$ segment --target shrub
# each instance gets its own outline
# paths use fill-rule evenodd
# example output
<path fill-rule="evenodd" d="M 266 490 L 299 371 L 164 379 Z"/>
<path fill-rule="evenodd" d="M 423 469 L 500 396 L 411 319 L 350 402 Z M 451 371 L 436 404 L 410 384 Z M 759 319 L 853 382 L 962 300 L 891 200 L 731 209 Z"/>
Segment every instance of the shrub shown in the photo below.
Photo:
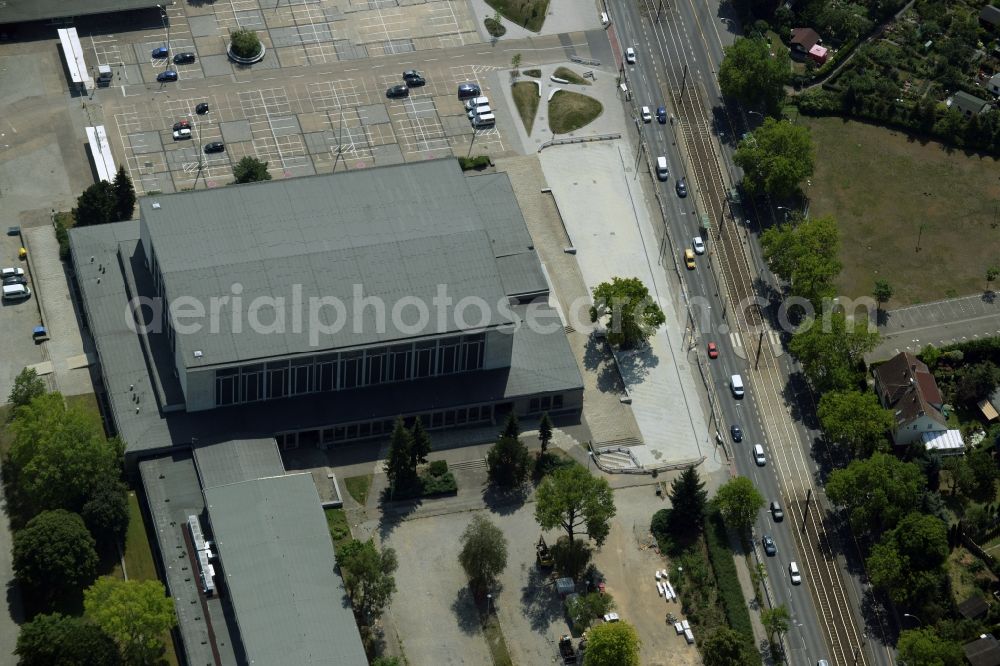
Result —
<path fill-rule="evenodd" d="M 421 476 L 422 488 L 421 496 L 426 497 L 430 497 L 457 493 L 457 482 L 454 476 L 451 472 L 446 472 L 439 476 L 428 474 Z"/>
<path fill-rule="evenodd" d="M 259 54 L 262 46 L 259 38 L 256 32 L 245 28 L 240 28 L 230 33 L 232 53 L 240 58 L 253 58 Z"/>
<path fill-rule="evenodd" d="M 708 516 L 705 533 L 709 556 L 729 625 L 740 634 L 753 640 L 753 632 L 746 601 L 741 589 L 731 550 L 728 545 L 728 536 L 719 511 L 713 511 Z"/>
<path fill-rule="evenodd" d="M 69 242 L 68 231 L 63 221 L 57 216 L 54 223 L 56 239 L 59 245 L 59 253 L 60 259 L 64 261 L 70 259 L 70 246 Z"/>
<path fill-rule="evenodd" d="M 448 473 L 448 465 L 446 461 L 442 460 L 435 460 L 430 463 L 428 470 L 430 475 L 437 477 L 443 476 L 444 474 Z"/>
<path fill-rule="evenodd" d="M 496 21 L 492 18 L 487 18 L 483 21 L 488 32 L 492 37 L 497 38 L 502 36 L 506 33 L 506 29 L 501 22 Z"/>
<path fill-rule="evenodd" d="M 488 167 L 490 164 L 490 159 L 488 156 L 481 155 L 470 158 L 460 156 L 457 158 L 463 171 L 475 169 L 479 170 Z"/>

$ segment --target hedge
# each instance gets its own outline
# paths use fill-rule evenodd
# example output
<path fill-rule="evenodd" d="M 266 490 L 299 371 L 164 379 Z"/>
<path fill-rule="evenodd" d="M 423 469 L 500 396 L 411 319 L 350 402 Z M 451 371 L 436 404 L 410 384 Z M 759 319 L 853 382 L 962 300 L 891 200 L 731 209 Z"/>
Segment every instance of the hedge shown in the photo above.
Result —
<path fill-rule="evenodd" d="M 729 546 L 728 534 L 718 510 L 713 510 L 707 517 L 705 534 L 710 561 L 714 570 L 719 592 L 730 627 L 754 643 L 754 636 L 747 604 L 738 577 L 731 548 Z"/>
<path fill-rule="evenodd" d="M 454 476 L 451 472 L 446 472 L 441 475 L 425 474 L 421 476 L 422 488 L 421 497 L 430 497 L 457 493 L 457 482 Z"/>
<path fill-rule="evenodd" d="M 463 171 L 475 169 L 482 169 L 488 167 L 490 164 L 490 157 L 483 155 L 479 155 L 471 158 L 458 156 L 458 160 Z"/>

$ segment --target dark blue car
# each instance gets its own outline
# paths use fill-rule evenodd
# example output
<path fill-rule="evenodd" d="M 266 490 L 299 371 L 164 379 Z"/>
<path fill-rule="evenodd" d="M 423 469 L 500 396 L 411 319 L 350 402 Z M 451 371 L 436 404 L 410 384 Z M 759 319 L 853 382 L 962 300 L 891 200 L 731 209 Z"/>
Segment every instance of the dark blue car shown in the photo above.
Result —
<path fill-rule="evenodd" d="M 656 113 L 658 122 L 662 124 L 666 123 L 667 116 L 665 106 L 659 106 Z"/>
<path fill-rule="evenodd" d="M 163 46 L 155 49 L 151 52 L 151 57 L 154 59 L 164 59 L 168 57 L 169 51 L 168 47 Z"/>
<path fill-rule="evenodd" d="M 174 70 L 166 70 L 157 74 L 157 82 L 173 82 L 178 80 L 178 73 Z"/>

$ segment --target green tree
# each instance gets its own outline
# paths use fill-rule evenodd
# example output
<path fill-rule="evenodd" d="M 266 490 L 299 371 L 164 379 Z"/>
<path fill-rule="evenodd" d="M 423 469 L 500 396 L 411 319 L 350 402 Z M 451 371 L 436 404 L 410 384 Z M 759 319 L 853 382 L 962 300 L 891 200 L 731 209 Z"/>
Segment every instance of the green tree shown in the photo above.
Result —
<path fill-rule="evenodd" d="M 432 446 L 429 434 L 424 427 L 418 415 L 410 431 L 412 444 L 411 451 L 412 466 L 415 470 L 417 465 L 426 463 L 429 455 L 432 450 Z"/>
<path fill-rule="evenodd" d="M 51 598 L 65 592 L 80 588 L 92 581 L 96 577 L 98 559 L 93 538 L 78 515 L 62 509 L 41 512 L 29 521 L 24 529 L 15 532 L 13 539 L 13 570 L 19 582 L 43 596 Z"/>
<path fill-rule="evenodd" d="M 492 588 L 497 578 L 506 567 L 508 554 L 507 540 L 502 531 L 487 518 L 480 514 L 476 514 L 459 539 L 462 547 L 458 557 L 459 561 L 466 573 L 474 590 L 482 592 Z"/>
<path fill-rule="evenodd" d="M 784 605 L 779 605 L 769 609 L 763 609 L 760 614 L 761 622 L 768 633 L 769 640 L 772 644 L 780 640 L 781 636 L 789 629 L 790 615 L 788 608 Z"/>
<path fill-rule="evenodd" d="M 761 663 L 760 656 L 751 641 L 728 627 L 720 627 L 707 636 L 702 642 L 701 649 L 704 666 L 741 666 Z"/>
<path fill-rule="evenodd" d="M 239 184 L 272 180 L 272 177 L 268 170 L 268 163 L 251 156 L 245 156 L 235 165 L 234 169 L 235 183 Z"/>
<path fill-rule="evenodd" d="M 669 494 L 671 505 L 670 517 L 669 521 L 673 533 L 680 535 L 700 532 L 703 527 L 708 495 L 696 469 L 692 466 L 687 468 L 671 482 Z"/>
<path fill-rule="evenodd" d="M 921 628 L 913 630 L 901 631 L 897 645 L 899 662 L 904 663 L 908 666 L 960 666 L 965 663 L 964 656 L 961 645 L 954 641 L 948 640 L 940 636 L 931 628 Z"/>
<path fill-rule="evenodd" d="M 626 622 L 619 622 L 599 624 L 589 630 L 584 661 L 584 666 L 640 666 L 639 652 L 641 642 L 634 627 Z"/>
<path fill-rule="evenodd" d="M 399 565 L 395 550 L 391 548 L 385 548 L 380 551 L 371 539 L 366 541 L 351 540 L 342 546 L 338 552 L 338 561 L 344 580 L 345 588 L 352 600 L 355 611 L 362 620 L 369 625 L 381 617 L 396 589 L 394 574 Z"/>
<path fill-rule="evenodd" d="M 875 298 L 879 308 L 880 308 L 892 298 L 894 290 L 890 283 L 884 280 L 876 280 L 874 284 L 873 292 L 873 297 Z"/>
<path fill-rule="evenodd" d="M 562 528 L 573 545 L 576 534 L 585 534 L 596 542 L 598 546 L 602 545 L 610 530 L 610 521 L 616 512 L 612 492 L 606 480 L 592 476 L 587 469 L 579 465 L 559 469 L 544 479 L 537 489 L 536 496 L 535 518 L 543 529 Z"/>
<path fill-rule="evenodd" d="M 966 497 L 971 493 L 974 485 L 974 481 L 972 473 L 965 456 L 948 456 L 942 463 L 943 470 L 947 472 L 950 478 L 951 484 L 950 493 L 955 495 L 960 493 Z"/>
<path fill-rule="evenodd" d="M 522 53 L 517 53 L 512 56 L 511 61 L 512 75 L 516 78 L 520 74 L 519 70 L 522 60 Z"/>
<path fill-rule="evenodd" d="M 637 278 L 626 278 L 614 277 L 611 282 L 602 282 L 593 291 L 594 306 L 590 307 L 590 318 L 592 322 L 602 321 L 606 328 L 609 342 L 623 348 L 631 348 L 647 340 L 667 320 L 660 306 L 653 301 L 646 286 Z"/>
<path fill-rule="evenodd" d="M 758 513 L 765 505 L 765 500 L 748 477 L 738 476 L 729 480 L 719 488 L 714 499 L 726 524 L 746 536 Z"/>
<path fill-rule="evenodd" d="M 72 212 L 76 225 L 83 226 L 108 223 L 117 220 L 117 201 L 113 184 L 102 180 L 88 187 L 77 199 L 77 206 Z"/>
<path fill-rule="evenodd" d="M 814 170 L 814 150 L 807 127 L 768 117 L 763 124 L 740 142 L 733 160 L 744 172 L 743 187 L 752 194 L 766 193 L 779 198 L 787 198 L 797 193 L 801 182 L 810 177 Z"/>
<path fill-rule="evenodd" d="M 887 529 L 891 529 L 905 516 L 917 509 L 926 486 L 926 479 L 916 464 L 903 462 L 888 454 L 876 453 L 869 459 L 852 461 L 847 468 L 834 470 L 829 477 L 826 488 L 828 498 L 836 505 L 847 509 L 851 524 L 855 531 L 866 534 L 878 534 Z"/>
<path fill-rule="evenodd" d="M 519 422 L 515 413 L 512 411 L 507 414 L 503 430 L 499 433 L 499 438 L 518 438 L 520 434 Z"/>
<path fill-rule="evenodd" d="M 230 33 L 231 45 L 232 51 L 237 57 L 246 58 L 253 58 L 259 54 L 262 46 L 259 37 L 255 31 L 244 28 L 239 28 Z"/>
<path fill-rule="evenodd" d="M 984 449 L 976 449 L 965 456 L 967 465 L 970 471 L 971 483 L 967 494 L 971 499 L 984 504 L 992 503 L 996 496 L 996 481 L 998 474 L 998 468 L 991 451 Z"/>
<path fill-rule="evenodd" d="M 817 392 L 822 393 L 847 390 L 857 386 L 862 379 L 864 354 L 875 348 L 881 338 L 877 331 L 869 330 L 868 320 L 858 320 L 849 325 L 843 313 L 835 312 L 825 320 L 808 320 L 797 329 L 789 343 L 789 351 L 801 364 L 806 377 Z"/>
<path fill-rule="evenodd" d="M 724 96 L 734 99 L 748 106 L 762 105 L 771 112 L 777 112 L 784 97 L 784 86 L 790 75 L 790 59 L 786 48 L 777 48 L 772 56 L 770 44 L 762 38 L 737 39 L 733 45 L 725 48 L 718 76 L 720 88 Z"/>
<path fill-rule="evenodd" d="M 133 215 L 136 202 L 136 195 L 134 187 L 130 178 L 125 169 L 124 165 L 120 165 L 113 184 L 115 201 L 115 220 L 120 221 L 131 220 Z"/>
<path fill-rule="evenodd" d="M 955 373 L 955 399 L 959 402 L 973 407 L 981 400 L 990 395 L 1000 381 L 1000 368 L 990 361 L 984 361 L 979 363 L 963 365 Z"/>
<path fill-rule="evenodd" d="M 127 489 L 124 483 L 118 479 L 108 478 L 105 482 L 95 488 L 89 499 L 84 503 L 80 514 L 92 535 L 101 543 L 120 543 L 126 532 L 130 517 L 128 504 Z"/>
<path fill-rule="evenodd" d="M 548 446 L 552 439 L 553 435 L 553 426 L 547 411 L 542 416 L 539 425 L 539 432 L 538 436 L 541 446 L 541 451 L 543 454 L 547 452 Z"/>
<path fill-rule="evenodd" d="M 373 661 L 371 666 L 403 666 L 398 657 L 392 656 L 379 656 Z"/>
<path fill-rule="evenodd" d="M 129 663 L 144 664 L 152 663 L 163 650 L 163 638 L 177 623 L 173 599 L 166 594 L 163 584 L 156 580 L 122 580 L 111 577 L 101 577 L 84 592 L 84 614 L 117 643 L 125 661 Z"/>
<path fill-rule="evenodd" d="M 527 478 L 530 468 L 530 455 L 526 446 L 517 438 L 502 436 L 488 451 L 486 455 L 486 462 L 489 481 L 498 486 L 509 488 L 521 487 Z"/>
<path fill-rule="evenodd" d="M 384 466 L 388 479 L 391 497 L 395 495 L 407 496 L 415 490 L 420 482 L 414 462 L 412 433 L 406 428 L 402 418 L 397 418 L 391 438 L 388 454 Z"/>
<path fill-rule="evenodd" d="M 97 626 L 81 618 L 66 616 L 57 613 L 36 615 L 31 621 L 20 626 L 15 653 L 19 658 L 19 666 L 118 666 L 121 662 L 118 648 L 112 639 Z"/>
<path fill-rule="evenodd" d="M 116 452 L 104 435 L 102 426 L 97 418 L 77 407 L 67 408 L 60 392 L 55 392 L 36 397 L 29 405 L 18 408 L 10 428 L 14 435 L 9 457 L 20 501 L 36 510 L 55 508 L 79 510 L 92 495 L 97 487 L 118 476 Z"/>
<path fill-rule="evenodd" d="M 905 517 L 896 528 L 885 533 L 880 542 L 874 546 L 866 562 L 870 578 L 874 586 L 887 592 L 896 603 L 907 604 L 934 596 L 940 584 L 943 571 L 942 566 L 949 552 L 946 525 L 938 517 L 914 512 Z"/>
<path fill-rule="evenodd" d="M 14 381 L 8 397 L 8 401 L 14 409 L 28 405 L 31 401 L 47 392 L 47 386 L 44 380 L 38 376 L 37 372 L 34 368 L 26 367 L 17 375 Z"/>
<path fill-rule="evenodd" d="M 994 266 L 987 268 L 986 275 L 986 291 L 992 291 L 991 285 L 995 281 L 1000 277 L 1000 268 Z"/>
<path fill-rule="evenodd" d="M 790 283 L 792 294 L 808 299 L 819 311 L 823 299 L 834 294 L 834 281 L 842 268 L 838 256 L 840 241 L 837 225 L 831 217 L 817 217 L 799 221 L 794 224 L 787 223 L 765 229 L 760 238 L 763 254 L 773 273 Z"/>
<path fill-rule="evenodd" d="M 567 611 L 574 632 L 583 632 L 596 620 L 611 612 L 615 607 L 615 603 L 611 595 L 601 592 L 593 592 L 588 594 L 578 595 L 567 601 Z"/>
<path fill-rule="evenodd" d="M 824 393 L 820 398 L 817 414 L 826 437 L 831 442 L 847 446 L 855 457 L 868 457 L 876 451 L 883 452 L 888 451 L 889 445 L 886 435 L 893 428 L 894 420 L 891 411 L 884 409 L 879 403 L 875 393 L 849 390 Z"/>

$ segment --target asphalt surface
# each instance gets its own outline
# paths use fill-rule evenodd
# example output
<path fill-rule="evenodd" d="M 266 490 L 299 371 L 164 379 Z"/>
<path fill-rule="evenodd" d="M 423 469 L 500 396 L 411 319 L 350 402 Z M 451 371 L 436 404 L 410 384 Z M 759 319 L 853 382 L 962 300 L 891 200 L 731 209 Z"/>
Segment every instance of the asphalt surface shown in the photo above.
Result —
<path fill-rule="evenodd" d="M 878 315 L 879 322 L 878 326 L 882 339 L 881 345 L 865 358 L 870 362 L 887 360 L 902 351 L 918 352 L 928 345 L 939 347 L 985 337 L 1000 336 L 1000 297 L 991 292 L 978 294 L 890 310 Z"/>
<path fill-rule="evenodd" d="M 635 3 L 613 0 L 610 4 L 613 26 L 612 45 L 619 44 L 619 59 L 627 46 L 637 49 L 638 63 L 623 66 L 636 115 L 642 106 L 667 106 L 667 124 L 637 122 L 632 129 L 641 133 L 652 165 L 658 156 L 665 156 L 671 168 L 668 182 L 658 182 L 652 173 L 648 177 L 659 191 L 669 243 L 665 252 L 672 252 L 677 260 L 696 234 L 706 238 L 708 253 L 697 258 L 695 270 L 678 269 L 686 286 L 689 309 L 697 322 L 693 345 L 715 388 L 716 426 L 732 455 L 735 472 L 750 477 L 767 501 L 780 500 L 787 517 L 779 524 L 764 510 L 755 526 L 756 556 L 767 565 L 770 603 L 787 605 L 793 618 L 785 642 L 789 664 L 814 664 L 821 658 L 832 664 L 892 663 L 890 654 L 876 640 L 868 638 L 859 611 L 865 583 L 846 574 L 844 557 L 822 557 L 815 544 L 837 540 L 837 534 L 828 532 L 814 504 L 823 500 L 821 490 L 809 494 L 820 474 L 809 450 L 819 435 L 794 414 L 797 405 L 812 400 L 801 387 L 787 381 L 795 366 L 781 351 L 772 332 L 748 328 L 749 318 L 729 305 L 729 281 L 720 248 L 712 246 L 719 230 L 733 246 L 744 248 L 754 267 L 745 269 L 750 276 L 771 280 L 760 258 L 760 252 L 742 219 L 706 233 L 699 226 L 707 209 L 702 195 L 712 196 L 707 183 L 699 183 L 683 133 L 700 131 L 732 136 L 738 131 L 723 123 L 716 128 L 712 113 L 705 113 L 700 127 L 681 121 L 681 109 L 675 106 L 679 95 L 697 91 L 703 104 L 716 108 L 720 96 L 716 80 L 717 63 L 721 61 L 723 46 L 733 42 L 734 22 L 720 13 L 717 3 L 700 3 L 694 0 L 666 3 L 657 24 L 658 0 Z M 731 149 L 713 136 L 713 149 L 722 162 L 717 175 L 728 188 L 737 174 L 731 163 Z M 842 623 L 835 650 L 826 642 L 824 615 Z M 747 396 L 735 401 L 728 388 L 732 374 L 741 374 L 747 386 Z M 775 557 L 765 557 L 759 541 L 763 533 L 774 537 L 778 551 Z M 798 563 L 805 584 L 792 586 L 787 569 L 791 560 Z M 750 453 L 757 442 L 764 446 L 768 464 L 757 468 Z M 674 192 L 677 177 L 686 177 L 690 195 L 682 199 Z M 708 359 L 704 348 L 712 340 L 722 352 L 717 360 Z M 732 442 L 729 425 L 739 424 L 743 432 L 742 443 Z M 852 546 L 833 548 L 850 552 Z"/>

